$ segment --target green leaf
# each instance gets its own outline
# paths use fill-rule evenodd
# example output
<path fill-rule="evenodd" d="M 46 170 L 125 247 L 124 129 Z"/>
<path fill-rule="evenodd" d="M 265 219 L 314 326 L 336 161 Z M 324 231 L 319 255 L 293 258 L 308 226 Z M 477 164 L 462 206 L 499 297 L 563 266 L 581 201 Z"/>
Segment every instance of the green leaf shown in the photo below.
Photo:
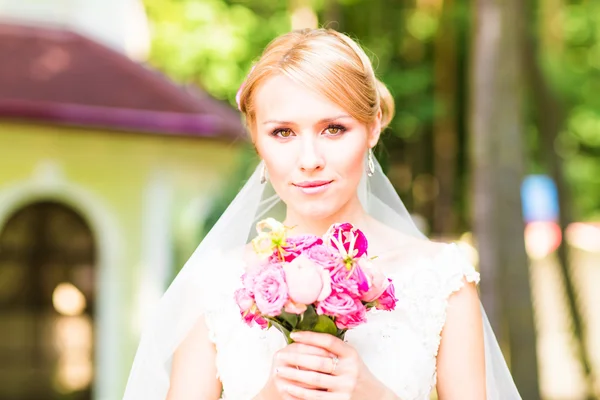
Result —
<path fill-rule="evenodd" d="M 318 323 L 318 316 L 313 306 L 309 305 L 304 313 L 300 317 L 299 323 L 297 324 L 296 329 L 297 330 L 312 331 L 314 326 Z"/>
<path fill-rule="evenodd" d="M 290 337 L 290 330 L 285 327 L 281 322 L 274 318 L 267 318 L 271 325 L 284 334 L 285 337 L 288 344 L 292 343 L 293 342 L 291 338 Z"/>
<path fill-rule="evenodd" d="M 314 332 L 328 333 L 337 337 L 338 331 L 337 327 L 334 322 L 330 317 L 323 315 L 319 315 L 317 322 L 313 329 Z"/>
<path fill-rule="evenodd" d="M 298 315 L 282 311 L 279 317 L 281 319 L 287 323 L 288 325 L 289 323 L 289 329 L 290 331 L 295 329 L 297 325 L 299 320 L 299 316 Z"/>

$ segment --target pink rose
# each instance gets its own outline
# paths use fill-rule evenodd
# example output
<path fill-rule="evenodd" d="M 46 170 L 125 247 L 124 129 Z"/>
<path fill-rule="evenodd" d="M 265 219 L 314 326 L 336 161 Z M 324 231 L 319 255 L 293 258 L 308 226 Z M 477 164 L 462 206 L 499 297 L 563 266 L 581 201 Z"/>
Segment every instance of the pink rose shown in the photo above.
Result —
<path fill-rule="evenodd" d="M 349 270 L 346 264 L 342 264 L 331 271 L 332 287 L 335 291 L 346 291 L 358 297 L 369 290 L 369 281 L 367 276 L 358 263 L 353 263 Z"/>
<path fill-rule="evenodd" d="M 351 279 L 350 271 L 346 268 L 345 264 L 342 264 L 337 267 L 331 271 L 332 290 L 339 293 L 348 293 L 356 297 L 360 297 L 360 291 L 358 286 L 358 282 L 354 279 Z"/>
<path fill-rule="evenodd" d="M 249 293 L 249 295 L 253 297 L 254 288 L 255 284 L 254 280 L 259 270 L 258 268 L 253 268 L 255 269 L 250 269 L 246 270 L 244 274 L 241 277 L 242 284 L 244 289 Z"/>
<path fill-rule="evenodd" d="M 394 286 L 391 279 L 388 278 L 388 285 L 386 289 L 376 301 L 376 308 L 382 310 L 390 311 L 395 309 L 396 304 L 398 300 L 395 296 L 395 291 Z"/>
<path fill-rule="evenodd" d="M 278 316 L 288 299 L 288 289 L 285 280 L 285 276 L 282 268 L 280 264 L 267 264 L 258 272 L 254 278 L 254 287 L 253 291 L 256 304 L 261 313 L 268 316 Z"/>
<path fill-rule="evenodd" d="M 335 224 L 331 226 L 325 236 L 327 243 L 340 251 L 344 250 L 352 258 L 358 258 L 367 254 L 368 242 L 366 237 L 363 232 L 356 228 L 351 223 L 343 223 L 341 224 Z"/>
<path fill-rule="evenodd" d="M 334 292 L 327 298 L 318 304 L 317 309 L 317 314 L 331 316 L 335 318 L 336 326 L 341 329 L 346 329 L 355 327 L 366 321 L 366 309 L 359 299 L 355 298 L 349 294 L 344 292 Z"/>
<path fill-rule="evenodd" d="M 330 247 L 322 244 L 318 245 L 315 245 L 306 251 L 306 256 L 311 260 L 326 269 L 330 271 L 343 264 L 343 260 L 341 259 L 340 254 Z"/>
<path fill-rule="evenodd" d="M 331 279 L 327 270 L 319 266 L 304 255 L 300 255 L 289 263 L 284 264 L 283 268 L 285 273 L 285 277 L 288 288 L 288 296 L 294 303 L 307 305 L 325 299 L 331 292 Z"/>
<path fill-rule="evenodd" d="M 377 298 L 387 289 L 389 282 L 385 275 L 383 274 L 382 270 L 369 260 L 363 258 L 358 260 L 358 264 L 367 277 L 369 282 L 369 287 L 368 291 L 362 294 L 361 301 L 370 302 Z"/>
<path fill-rule="evenodd" d="M 366 322 L 366 309 L 359 300 L 357 303 L 363 307 L 358 308 L 354 313 L 341 316 L 335 319 L 336 326 L 340 329 L 347 329 L 354 328 Z"/>
<path fill-rule="evenodd" d="M 253 297 L 251 293 L 248 289 L 244 287 L 244 288 L 237 289 L 234 293 L 235 300 L 240 309 L 241 312 L 246 312 L 250 310 L 254 306 L 255 302 Z"/>
<path fill-rule="evenodd" d="M 284 309 L 287 313 L 300 315 L 301 314 L 305 311 L 307 310 L 307 305 L 298 303 L 294 303 L 292 300 L 288 300 L 288 302 L 284 305 Z"/>
<path fill-rule="evenodd" d="M 250 326 L 252 325 L 257 316 L 256 311 L 257 311 L 254 300 L 249 290 L 245 288 L 241 288 L 234 291 L 234 296 L 236 303 L 240 309 L 240 313 L 244 322 Z"/>
<path fill-rule="evenodd" d="M 300 254 L 317 245 L 322 245 L 323 241 L 320 237 L 312 235 L 302 235 L 294 237 L 290 237 L 286 239 L 286 244 L 282 248 L 285 262 L 290 262 L 300 255 Z"/>

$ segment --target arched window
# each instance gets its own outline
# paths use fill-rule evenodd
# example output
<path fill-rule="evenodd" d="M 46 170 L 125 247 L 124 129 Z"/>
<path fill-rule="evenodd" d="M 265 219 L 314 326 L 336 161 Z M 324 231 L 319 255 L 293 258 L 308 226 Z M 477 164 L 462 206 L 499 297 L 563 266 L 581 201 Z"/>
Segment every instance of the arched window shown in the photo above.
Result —
<path fill-rule="evenodd" d="M 95 277 L 95 241 L 91 230 L 87 223 L 76 211 L 65 205 L 55 202 L 45 201 L 31 204 L 16 211 L 0 229 L 0 400 L 64 400 L 91 400 L 91 385 L 93 381 L 93 332 Z"/>

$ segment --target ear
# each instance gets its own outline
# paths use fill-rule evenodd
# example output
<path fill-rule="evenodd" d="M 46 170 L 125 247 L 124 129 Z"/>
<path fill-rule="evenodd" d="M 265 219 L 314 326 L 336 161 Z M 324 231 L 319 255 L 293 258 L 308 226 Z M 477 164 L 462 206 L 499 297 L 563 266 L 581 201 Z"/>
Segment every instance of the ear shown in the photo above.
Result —
<path fill-rule="evenodd" d="M 377 144 L 380 137 L 381 132 L 381 128 L 382 112 L 380 108 L 376 115 L 373 123 L 369 125 L 368 140 L 368 144 L 369 148 L 373 148 Z"/>

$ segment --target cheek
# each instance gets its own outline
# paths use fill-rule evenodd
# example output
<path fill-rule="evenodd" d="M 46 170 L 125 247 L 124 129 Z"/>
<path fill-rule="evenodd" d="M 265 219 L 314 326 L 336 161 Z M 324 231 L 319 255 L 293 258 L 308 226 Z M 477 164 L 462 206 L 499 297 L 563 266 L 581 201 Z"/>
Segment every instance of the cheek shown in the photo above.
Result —
<path fill-rule="evenodd" d="M 346 179 L 356 183 L 360 180 L 365 169 L 365 163 L 364 159 L 366 152 L 366 146 L 348 146 L 345 151 L 341 151 L 338 149 L 330 152 L 330 163 L 337 171 L 341 175 Z M 352 151 L 348 151 L 348 147 L 352 149 Z"/>
<path fill-rule="evenodd" d="M 362 151 L 357 151 L 353 156 L 350 168 L 352 168 L 352 174 L 359 179 L 361 178 L 365 169 L 365 163 L 364 159 L 365 155 L 365 152 L 361 150 Z"/>
<path fill-rule="evenodd" d="M 290 161 L 290 157 L 286 151 L 282 151 L 281 147 L 276 143 L 268 141 L 262 141 L 259 146 L 257 142 L 257 150 L 260 156 L 264 161 L 266 165 L 270 182 L 276 187 L 288 178 L 291 171 L 294 165 Z"/>

